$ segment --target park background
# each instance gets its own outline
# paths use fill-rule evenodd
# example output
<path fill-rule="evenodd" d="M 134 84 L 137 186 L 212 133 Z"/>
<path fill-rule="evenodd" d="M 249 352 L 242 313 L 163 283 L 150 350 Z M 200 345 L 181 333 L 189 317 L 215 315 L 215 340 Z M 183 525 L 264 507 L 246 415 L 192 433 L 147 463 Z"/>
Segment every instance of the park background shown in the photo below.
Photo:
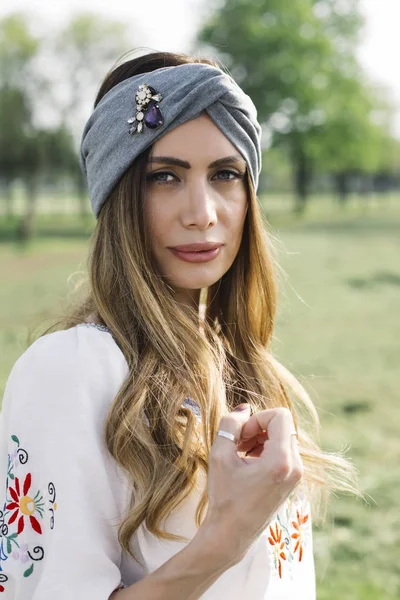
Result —
<path fill-rule="evenodd" d="M 400 464 L 398 383 L 400 348 L 399 288 L 400 284 L 400 77 L 398 73 L 400 9 L 399 0 L 179 0 L 125 3 L 84 0 L 52 3 L 38 0 L 5 0 L 0 9 L 0 399 L 12 365 L 27 346 L 28 333 L 44 330 L 79 291 L 79 282 L 85 278 L 88 243 L 95 224 L 77 158 L 80 135 L 102 77 L 125 51 L 136 49 L 136 54 L 153 50 L 196 52 L 220 60 L 255 101 L 263 128 L 264 157 L 259 196 L 283 270 L 280 274 L 280 306 L 274 340 L 275 355 L 304 383 L 318 409 L 322 425 L 322 443 L 325 450 L 348 449 L 348 455 L 360 471 L 360 485 L 368 502 L 344 496 L 333 497 L 327 523 L 314 529 L 318 600 L 387 600 L 400 597 L 400 535 L 399 500 Z"/>

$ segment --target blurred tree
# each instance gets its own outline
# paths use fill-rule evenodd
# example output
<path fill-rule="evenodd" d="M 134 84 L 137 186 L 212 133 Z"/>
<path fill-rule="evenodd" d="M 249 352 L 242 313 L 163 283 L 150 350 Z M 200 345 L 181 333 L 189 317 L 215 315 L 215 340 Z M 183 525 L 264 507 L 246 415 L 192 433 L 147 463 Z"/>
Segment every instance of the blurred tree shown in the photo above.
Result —
<path fill-rule="evenodd" d="M 90 107 L 89 100 L 94 98 L 100 79 L 115 60 L 128 46 L 126 25 L 89 14 L 83 14 L 73 17 L 63 30 L 51 38 L 42 39 L 34 36 L 31 31 L 32 19 L 26 14 L 15 13 L 0 20 L 0 178 L 5 189 L 6 213 L 12 214 L 12 182 L 19 178 L 24 182 L 27 195 L 26 211 L 18 228 L 19 236 L 26 239 L 32 232 L 39 188 L 44 178 L 59 176 L 66 173 L 74 181 L 79 192 L 81 213 L 86 216 L 88 206 L 85 180 L 80 170 L 77 152 L 82 127 Z"/>
<path fill-rule="evenodd" d="M 353 54 L 356 47 L 360 41 L 364 21 L 360 11 L 360 0 L 312 0 L 313 9 L 313 13 L 317 16 L 326 35 L 335 40 L 335 45 L 338 55 L 343 54 L 347 58 Z M 347 59 L 342 67 L 348 68 Z"/>
<path fill-rule="evenodd" d="M 21 174 L 26 156 L 26 149 L 28 142 L 27 131 L 33 127 L 33 113 L 30 98 L 30 91 L 35 88 L 36 79 L 33 73 L 33 64 L 39 50 L 39 40 L 30 31 L 25 18 L 21 13 L 7 16 L 0 20 L 0 176 L 5 190 L 6 214 L 11 216 L 12 208 L 12 198 L 11 185 L 14 179 Z"/>
<path fill-rule="evenodd" d="M 3 17 L 0 21 L 0 87 L 17 88 L 22 88 L 22 83 L 31 82 L 33 78 L 32 75 L 32 63 L 38 52 L 40 40 L 33 36 L 28 26 L 26 17 L 21 13 L 16 13 Z"/>
<path fill-rule="evenodd" d="M 259 194 L 262 195 L 267 192 L 278 194 L 283 192 L 287 194 L 291 192 L 292 188 L 291 181 L 291 167 L 286 147 L 276 145 L 264 151 L 262 157 L 262 164 L 263 166 L 259 186 Z"/>
<path fill-rule="evenodd" d="M 387 191 L 387 184 L 391 181 L 392 183 L 391 187 L 400 187 L 400 140 L 393 137 L 389 134 L 385 135 L 381 135 L 379 140 L 381 148 L 380 155 L 379 153 L 380 158 L 376 172 L 377 177 L 386 188 L 386 189 L 382 191 Z"/>
<path fill-rule="evenodd" d="M 362 80 L 360 72 L 350 77 L 340 73 L 335 86 L 334 83 L 336 74 L 332 74 L 332 82 L 331 93 L 324 99 L 324 107 L 325 119 L 321 126 L 311 131 L 308 141 L 308 148 L 314 164 L 319 171 L 327 172 L 332 175 L 338 198 L 342 203 L 346 200 L 350 191 L 350 183 L 354 174 L 371 173 L 378 169 L 382 154 L 382 148 L 381 139 L 389 137 L 381 126 L 373 123 L 372 115 L 377 109 L 379 101 L 370 85 Z M 390 114 L 390 107 L 385 105 L 382 100 L 380 109 L 386 114 Z"/>
<path fill-rule="evenodd" d="M 39 186 L 45 176 L 76 172 L 78 163 L 71 134 L 62 126 L 49 129 L 39 127 L 35 119 L 35 107 L 48 89 L 48 83 L 38 71 L 36 61 L 41 45 L 41 40 L 33 35 L 30 30 L 28 17 L 21 14 L 13 14 L 0 20 L 0 177 L 5 189 L 6 215 L 12 215 L 12 183 L 18 178 L 23 181 L 27 199 L 25 212 L 17 228 L 17 234 L 20 239 L 28 239 L 32 232 Z"/>
<path fill-rule="evenodd" d="M 58 82 L 62 84 L 62 93 L 60 97 L 56 98 L 61 122 L 68 124 L 74 135 L 80 135 L 80 128 L 83 119 L 87 116 L 85 103 L 92 102 L 95 95 L 95 90 L 100 86 L 101 80 L 114 63 L 117 57 L 128 50 L 132 42 L 128 40 L 128 33 L 127 26 L 123 23 L 111 20 L 93 13 L 83 13 L 72 17 L 63 30 L 58 32 L 51 42 L 57 67 Z"/>
<path fill-rule="evenodd" d="M 76 149 L 78 147 L 83 126 L 88 114 L 90 105 L 105 73 L 111 68 L 117 57 L 128 50 L 132 42 L 128 40 L 128 29 L 124 23 L 114 21 L 94 13 L 82 13 L 72 17 L 63 30 L 58 32 L 52 40 L 51 44 L 54 63 L 56 67 L 58 87 L 53 86 L 52 106 L 57 108 L 59 125 L 72 131 Z M 85 216 L 88 208 L 85 178 L 77 165 L 71 165 L 71 175 L 75 180 L 78 193 L 81 215 Z"/>
<path fill-rule="evenodd" d="M 5 211 L 6 216 L 10 217 L 12 214 L 12 183 L 20 174 L 24 163 L 26 140 L 26 128 L 29 123 L 31 118 L 30 109 L 23 91 L 19 89 L 15 89 L 4 86 L 0 88 L 0 180 L 4 191 Z"/>
<path fill-rule="evenodd" d="M 369 112 L 374 102 L 368 90 L 363 87 L 354 53 L 362 22 L 359 12 L 359 0 L 259 0 L 250 3 L 246 0 L 224 0 L 212 13 L 198 35 L 199 42 L 213 47 L 238 82 L 252 98 L 257 106 L 259 119 L 270 131 L 273 144 L 285 146 L 292 162 L 296 197 L 296 209 L 299 213 L 304 209 L 313 172 L 323 164 L 327 167 L 328 157 L 333 157 L 332 148 L 341 156 L 341 164 L 337 159 L 336 172 L 342 172 L 350 155 L 354 161 L 363 156 L 358 165 L 360 169 L 366 159 L 366 146 L 370 140 Z M 348 110 L 347 101 L 353 106 Z"/>
<path fill-rule="evenodd" d="M 311 152 L 319 168 L 332 174 L 339 201 L 344 204 L 350 191 L 350 184 L 355 175 L 368 180 L 370 175 L 381 168 L 390 170 L 389 158 L 384 151 L 385 144 L 391 145 L 392 138 L 389 131 L 394 112 L 387 99 L 385 90 L 375 89 L 365 77 L 356 59 L 356 49 L 360 39 L 363 27 L 363 19 L 360 14 L 360 0 L 314 0 L 313 12 L 319 17 L 323 30 L 334 42 L 335 51 L 332 57 L 333 64 L 330 74 L 328 93 L 324 99 L 325 122 L 311 141 Z"/>
<path fill-rule="evenodd" d="M 39 129 L 33 129 L 27 137 L 24 147 L 25 153 L 20 174 L 26 183 L 27 197 L 27 204 L 25 213 L 20 222 L 17 232 L 19 240 L 25 241 L 32 237 L 39 189 L 40 185 L 44 178 L 56 180 L 66 174 L 70 176 L 77 167 L 77 160 L 71 133 L 65 127 L 61 126 L 51 130 Z"/>

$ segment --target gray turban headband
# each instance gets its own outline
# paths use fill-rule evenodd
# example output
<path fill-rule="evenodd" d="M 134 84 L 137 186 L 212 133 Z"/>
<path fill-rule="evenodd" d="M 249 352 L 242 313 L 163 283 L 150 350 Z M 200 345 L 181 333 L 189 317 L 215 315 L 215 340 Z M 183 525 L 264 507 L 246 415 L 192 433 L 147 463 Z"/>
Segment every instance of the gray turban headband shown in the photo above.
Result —
<path fill-rule="evenodd" d="M 97 218 L 103 204 L 121 177 L 138 155 L 169 131 L 206 111 L 213 121 L 245 159 L 255 190 L 257 190 L 261 163 L 261 128 L 257 120 L 257 111 L 252 101 L 229 75 L 210 65 L 193 63 L 161 68 L 151 72 L 134 76 L 118 84 L 105 94 L 94 110 L 84 128 L 80 152 L 80 162 L 82 170 L 87 176 L 89 194 L 94 212 Z"/>

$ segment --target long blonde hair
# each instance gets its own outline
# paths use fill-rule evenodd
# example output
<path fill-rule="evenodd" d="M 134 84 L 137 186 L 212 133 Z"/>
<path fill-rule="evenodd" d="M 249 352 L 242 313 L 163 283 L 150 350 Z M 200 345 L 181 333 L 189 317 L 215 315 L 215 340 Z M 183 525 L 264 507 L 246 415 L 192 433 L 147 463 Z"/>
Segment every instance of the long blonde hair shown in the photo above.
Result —
<path fill-rule="evenodd" d="M 247 180 L 248 208 L 241 245 L 233 265 L 221 279 L 206 290 L 204 321 L 195 309 L 176 303 L 172 290 L 158 273 L 150 252 L 150 237 L 143 214 L 149 147 L 128 169 L 102 208 L 91 241 L 88 263 L 88 287 L 85 298 L 45 332 L 69 328 L 84 321 L 92 314 L 110 329 L 128 364 L 129 374 L 110 407 L 105 426 L 105 440 L 110 453 L 125 472 L 132 487 L 132 500 L 129 511 L 118 528 L 121 547 L 137 559 L 130 547 L 130 540 L 142 522 L 155 535 L 165 539 L 183 539 L 162 528 L 162 522 L 193 491 L 200 469 L 207 474 L 209 453 L 222 416 L 242 402 L 249 402 L 253 412 L 283 405 L 291 410 L 298 430 L 302 459 L 305 467 L 304 482 L 313 504 L 314 518 L 324 513 L 330 489 L 355 492 L 355 468 L 339 453 L 324 453 L 318 445 L 318 415 L 307 392 L 291 373 L 273 357 L 270 350 L 277 305 L 276 263 L 272 238 L 268 234 L 251 181 Z M 163 66 L 172 66 L 188 62 L 205 62 L 219 66 L 212 61 L 169 53 L 155 53 L 125 62 L 107 75 L 95 103 L 112 87 L 127 77 Z M 190 409 L 181 406 L 186 397 L 196 400 L 203 418 L 198 422 Z M 207 494 L 205 489 L 196 511 L 197 526 L 201 524 L 207 504 Z"/>

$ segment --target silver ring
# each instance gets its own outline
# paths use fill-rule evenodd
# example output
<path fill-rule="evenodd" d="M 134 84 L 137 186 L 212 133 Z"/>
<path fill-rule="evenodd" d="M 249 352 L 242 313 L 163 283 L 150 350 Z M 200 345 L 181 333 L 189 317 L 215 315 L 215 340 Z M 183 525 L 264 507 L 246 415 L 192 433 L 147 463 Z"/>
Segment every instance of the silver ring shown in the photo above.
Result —
<path fill-rule="evenodd" d="M 237 440 L 235 436 L 229 432 L 222 430 L 218 430 L 217 435 L 224 437 L 232 441 L 236 444 L 237 442 Z"/>

